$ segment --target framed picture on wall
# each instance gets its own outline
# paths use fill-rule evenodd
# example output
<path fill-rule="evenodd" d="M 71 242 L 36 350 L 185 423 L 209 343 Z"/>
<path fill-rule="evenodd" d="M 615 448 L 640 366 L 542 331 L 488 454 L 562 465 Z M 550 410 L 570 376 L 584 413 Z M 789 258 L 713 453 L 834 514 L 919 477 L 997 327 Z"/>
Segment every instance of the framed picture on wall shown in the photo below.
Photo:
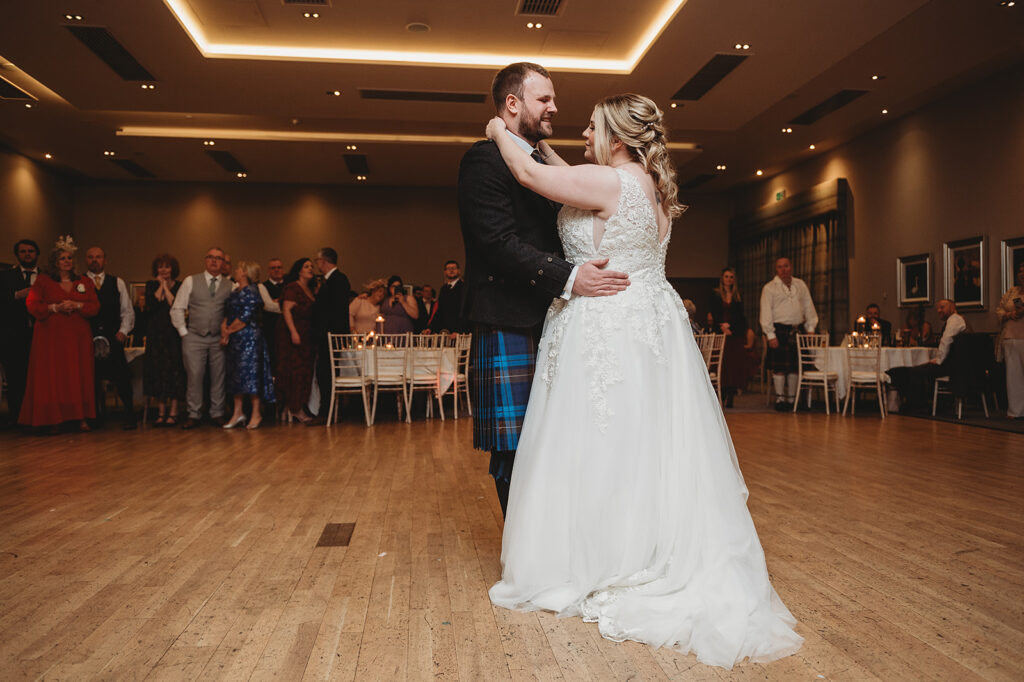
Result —
<path fill-rule="evenodd" d="M 145 280 L 140 282 L 131 282 L 129 285 L 129 292 L 133 305 L 139 308 L 140 302 L 140 298 L 144 297 L 146 284 Z"/>
<path fill-rule="evenodd" d="M 1018 284 L 1017 274 L 1024 265 L 1024 237 L 1001 241 L 1001 294 Z"/>
<path fill-rule="evenodd" d="M 986 305 L 985 290 L 985 238 L 981 236 L 944 243 L 944 297 L 950 299 L 962 310 L 984 310 Z"/>
<path fill-rule="evenodd" d="M 898 306 L 903 307 L 909 307 L 931 303 L 931 295 L 930 286 L 932 278 L 931 254 L 920 254 L 909 256 L 897 258 L 897 276 Z"/>

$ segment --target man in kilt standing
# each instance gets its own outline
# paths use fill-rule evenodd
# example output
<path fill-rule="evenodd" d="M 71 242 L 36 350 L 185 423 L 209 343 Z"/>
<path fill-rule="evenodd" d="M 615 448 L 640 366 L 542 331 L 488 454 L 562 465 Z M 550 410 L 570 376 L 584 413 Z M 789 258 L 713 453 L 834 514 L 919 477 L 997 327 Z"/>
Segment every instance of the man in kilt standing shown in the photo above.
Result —
<path fill-rule="evenodd" d="M 495 143 L 481 140 L 467 151 L 460 164 L 458 187 L 460 221 L 465 245 L 467 291 L 462 315 L 472 323 L 474 336 L 471 393 L 474 409 L 474 447 L 491 453 L 490 474 L 494 477 L 501 508 L 505 513 L 513 464 L 534 373 L 537 343 L 547 309 L 554 298 L 576 295 L 611 295 L 629 286 L 626 274 L 602 270 L 607 260 L 592 261 L 577 267 L 564 260 L 556 225 L 558 206 L 518 184 L 505 164 Z M 551 153 L 544 140 L 552 135 L 551 119 L 557 111 L 553 85 L 546 69 L 533 63 L 516 63 L 503 68 L 495 77 L 491 89 L 497 113 L 506 123 L 508 134 L 540 163 Z"/>
<path fill-rule="evenodd" d="M 792 276 L 792 266 L 788 257 L 777 258 L 775 265 L 776 276 L 763 287 L 760 302 L 760 324 L 767 339 L 768 347 L 766 360 L 771 370 L 776 399 L 775 407 L 777 411 L 792 410 L 795 400 L 798 378 L 798 354 L 796 336 L 803 326 L 807 333 L 812 333 L 817 326 L 818 318 L 808 287 L 803 280 Z"/>

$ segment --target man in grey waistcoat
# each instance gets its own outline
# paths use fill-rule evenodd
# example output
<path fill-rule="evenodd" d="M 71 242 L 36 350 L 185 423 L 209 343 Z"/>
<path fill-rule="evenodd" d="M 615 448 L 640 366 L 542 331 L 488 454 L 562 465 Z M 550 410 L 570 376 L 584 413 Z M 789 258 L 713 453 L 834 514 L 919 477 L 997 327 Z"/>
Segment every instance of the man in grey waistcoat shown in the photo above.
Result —
<path fill-rule="evenodd" d="M 209 369 L 210 403 L 210 417 L 220 422 L 225 416 L 225 354 L 220 342 L 221 325 L 225 312 L 225 304 L 232 290 L 232 281 L 221 273 L 225 255 L 222 249 L 214 247 L 208 250 L 205 259 L 205 271 L 188 277 L 182 283 L 171 309 L 171 321 L 181 336 L 183 357 L 187 378 L 187 418 L 182 424 L 183 429 L 192 429 L 199 425 L 202 414 L 204 382 Z"/>

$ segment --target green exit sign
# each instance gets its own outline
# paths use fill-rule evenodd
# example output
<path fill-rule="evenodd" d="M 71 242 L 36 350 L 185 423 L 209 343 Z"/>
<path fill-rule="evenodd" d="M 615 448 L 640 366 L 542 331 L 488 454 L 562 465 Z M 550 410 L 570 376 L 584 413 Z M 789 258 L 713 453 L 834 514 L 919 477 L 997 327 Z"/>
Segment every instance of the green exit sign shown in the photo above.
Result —
<path fill-rule="evenodd" d="M 786 196 L 786 192 L 784 189 L 776 192 L 775 196 L 775 200 L 778 201 L 784 200 Z"/>

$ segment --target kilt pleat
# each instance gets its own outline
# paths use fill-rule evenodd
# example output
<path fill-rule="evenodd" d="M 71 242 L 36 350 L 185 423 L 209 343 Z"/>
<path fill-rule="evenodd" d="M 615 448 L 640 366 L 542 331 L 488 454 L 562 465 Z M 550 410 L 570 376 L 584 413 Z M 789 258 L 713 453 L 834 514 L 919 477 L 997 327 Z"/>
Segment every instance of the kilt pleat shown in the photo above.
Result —
<path fill-rule="evenodd" d="M 475 329 L 471 391 L 474 409 L 474 428 L 473 443 L 475 448 L 487 451 L 514 451 L 517 447 L 532 383 L 536 360 L 536 341 L 532 333 L 488 328 Z"/>

